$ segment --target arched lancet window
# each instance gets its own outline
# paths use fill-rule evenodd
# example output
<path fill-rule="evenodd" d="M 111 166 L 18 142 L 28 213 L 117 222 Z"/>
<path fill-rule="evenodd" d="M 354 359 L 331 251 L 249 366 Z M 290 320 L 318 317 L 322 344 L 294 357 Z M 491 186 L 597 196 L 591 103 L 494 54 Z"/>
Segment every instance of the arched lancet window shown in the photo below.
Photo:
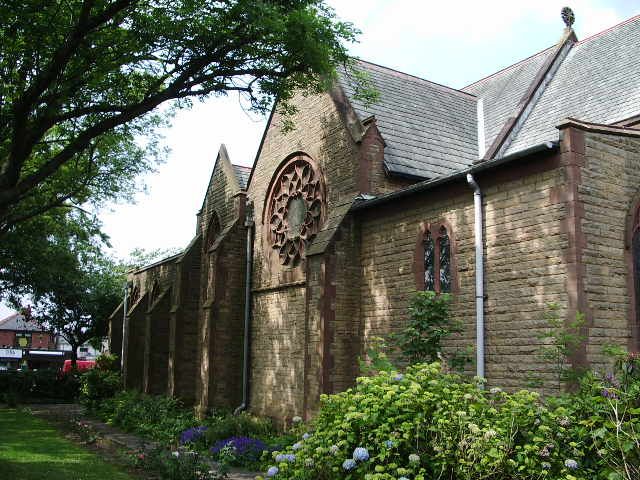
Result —
<path fill-rule="evenodd" d="M 209 251 L 218 237 L 220 233 L 221 227 L 218 215 L 214 212 L 213 212 L 210 219 L 206 232 L 205 246 L 205 250 Z"/>
<path fill-rule="evenodd" d="M 416 273 L 417 289 L 428 291 L 433 291 L 437 293 L 448 293 L 452 292 L 454 282 L 452 276 L 453 272 L 452 263 L 452 253 L 450 233 L 445 225 L 441 223 L 423 225 L 420 233 L 421 237 L 418 243 L 418 247 L 416 253 Z"/>
<path fill-rule="evenodd" d="M 155 303 L 158 298 L 159 297 L 161 288 L 158 279 L 155 279 L 152 284 L 151 291 L 149 298 L 149 303 L 151 307 L 154 303 Z"/>

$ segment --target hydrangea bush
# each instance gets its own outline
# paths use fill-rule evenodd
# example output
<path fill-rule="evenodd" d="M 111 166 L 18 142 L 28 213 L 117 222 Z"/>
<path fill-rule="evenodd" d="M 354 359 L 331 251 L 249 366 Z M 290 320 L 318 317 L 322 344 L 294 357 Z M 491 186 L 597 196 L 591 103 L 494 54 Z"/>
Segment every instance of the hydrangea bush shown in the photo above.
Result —
<path fill-rule="evenodd" d="M 625 475 L 640 463 L 638 437 L 640 430 L 637 392 L 619 389 L 592 375 L 586 378 L 579 394 L 552 398 L 544 400 L 537 393 L 524 390 L 508 394 L 498 388 L 486 389 L 457 375 L 443 373 L 439 363 L 412 365 L 400 378 L 395 371 L 383 372 L 376 376 L 359 378 L 356 387 L 342 393 L 322 397 L 320 410 L 305 438 L 299 438 L 294 447 L 273 453 L 266 476 L 275 479 L 416 480 L 446 479 L 467 480 L 476 479 L 631 480 L 639 477 Z M 619 439 L 620 431 L 628 433 L 624 440 Z M 615 396 L 602 394 L 604 389 Z"/>

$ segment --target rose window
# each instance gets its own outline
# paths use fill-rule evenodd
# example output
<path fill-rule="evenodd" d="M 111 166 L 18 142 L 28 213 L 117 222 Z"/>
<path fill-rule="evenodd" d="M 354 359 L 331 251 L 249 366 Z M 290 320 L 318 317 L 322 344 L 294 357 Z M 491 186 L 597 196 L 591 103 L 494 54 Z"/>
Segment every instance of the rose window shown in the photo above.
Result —
<path fill-rule="evenodd" d="M 306 245 L 317 233 L 323 220 L 324 204 L 324 187 L 320 172 L 308 160 L 297 156 L 284 166 L 276 181 L 273 185 L 269 210 L 269 235 L 272 248 L 277 250 L 282 264 L 292 266 L 296 265 L 304 256 Z"/>

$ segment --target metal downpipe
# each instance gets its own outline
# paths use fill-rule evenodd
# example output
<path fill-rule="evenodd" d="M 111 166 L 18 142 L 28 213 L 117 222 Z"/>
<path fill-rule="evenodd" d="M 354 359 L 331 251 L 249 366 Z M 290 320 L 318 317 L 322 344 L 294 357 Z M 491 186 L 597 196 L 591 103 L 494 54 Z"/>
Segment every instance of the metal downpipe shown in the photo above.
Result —
<path fill-rule="evenodd" d="M 483 220 L 482 193 L 479 186 L 471 173 L 467 174 L 467 182 L 474 191 L 474 233 L 475 255 L 475 291 L 476 313 L 476 376 L 485 378 L 485 344 L 484 335 L 485 331 L 484 322 L 484 256 L 483 249 L 484 245 L 483 234 Z"/>
<path fill-rule="evenodd" d="M 254 226 L 252 205 L 247 203 L 245 222 L 244 224 L 247 229 L 246 246 L 245 285 L 244 322 L 243 355 L 242 388 L 242 403 L 234 411 L 234 416 L 248 408 L 249 397 L 249 373 L 250 351 L 250 334 L 251 312 L 251 289 L 252 267 L 253 239 Z"/>

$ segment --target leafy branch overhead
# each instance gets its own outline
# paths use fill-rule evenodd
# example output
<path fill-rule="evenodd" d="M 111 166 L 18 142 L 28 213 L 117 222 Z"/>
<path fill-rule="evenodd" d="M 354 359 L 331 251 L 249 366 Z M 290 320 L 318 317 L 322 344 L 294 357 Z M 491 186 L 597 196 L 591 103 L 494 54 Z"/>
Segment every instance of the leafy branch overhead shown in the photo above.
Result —
<path fill-rule="evenodd" d="M 349 64 L 344 44 L 354 40 L 357 32 L 351 24 L 339 21 L 322 0 L 138 0 L 73 0 L 44 2 L 33 0 L 5 0 L 0 11 L 0 236 L 17 224 L 52 208 L 128 197 L 135 187 L 135 176 L 150 169 L 161 155 L 155 132 L 173 108 L 188 105 L 192 99 L 238 92 L 249 100 L 252 110 L 266 111 L 277 97 L 284 113 L 291 110 L 288 102 L 296 91 L 313 92 L 324 89 L 335 76 L 335 66 Z M 161 112 L 156 108 L 167 102 L 170 107 Z"/>

